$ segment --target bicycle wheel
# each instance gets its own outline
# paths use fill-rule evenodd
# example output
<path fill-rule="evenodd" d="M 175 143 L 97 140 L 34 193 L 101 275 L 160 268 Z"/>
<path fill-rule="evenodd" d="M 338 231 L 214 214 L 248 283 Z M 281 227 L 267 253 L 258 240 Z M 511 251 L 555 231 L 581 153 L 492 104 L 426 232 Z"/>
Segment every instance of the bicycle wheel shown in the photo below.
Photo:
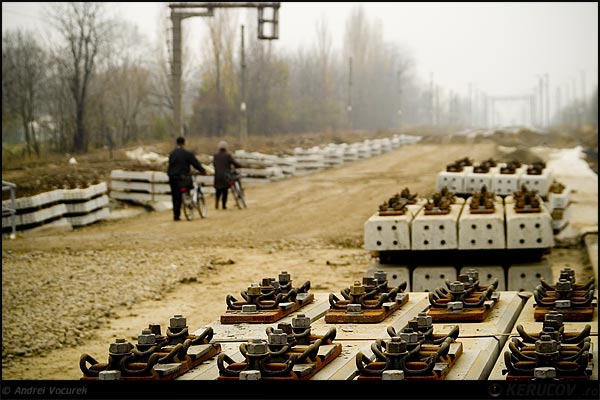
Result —
<path fill-rule="evenodd" d="M 241 188 L 240 184 L 237 180 L 232 187 L 232 189 L 236 203 L 236 204 L 239 209 L 246 208 L 246 205 L 242 189 Z"/>
<path fill-rule="evenodd" d="M 194 219 L 194 207 L 193 203 L 192 198 L 188 192 L 184 192 L 183 194 L 182 192 L 182 207 L 185 218 L 190 221 Z"/>
<path fill-rule="evenodd" d="M 207 210 L 203 193 L 199 190 L 198 191 L 198 198 L 197 207 L 199 214 L 201 218 L 206 218 L 207 216 Z"/>

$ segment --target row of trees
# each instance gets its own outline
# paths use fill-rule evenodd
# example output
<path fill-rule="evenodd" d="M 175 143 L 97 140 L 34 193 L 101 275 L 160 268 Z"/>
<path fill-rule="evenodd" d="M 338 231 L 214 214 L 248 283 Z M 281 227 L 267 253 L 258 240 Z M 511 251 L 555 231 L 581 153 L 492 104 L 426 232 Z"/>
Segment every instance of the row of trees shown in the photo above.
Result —
<path fill-rule="evenodd" d="M 240 16 L 234 9 L 216 10 L 214 17 L 201 19 L 207 28 L 206 38 L 192 41 L 187 36 L 183 56 L 184 122 L 186 134 L 218 136 L 238 133 L 242 122 L 240 107 L 243 100 L 247 106 L 248 134 L 274 135 L 278 133 L 355 129 L 366 130 L 399 128 L 401 124 L 439 124 L 459 126 L 469 123 L 471 106 L 466 98 L 417 79 L 412 55 L 398 44 L 385 41 L 381 25 L 369 17 L 362 6 L 356 6 L 348 16 L 342 46 L 336 50 L 326 20 L 322 19 L 315 26 L 315 39 L 312 45 L 294 50 L 283 50 L 281 41 L 261 41 L 256 38 L 256 18 L 251 12 L 245 22 L 245 84 L 242 83 Z M 52 3 L 48 13 L 59 38 L 50 44 L 43 44 L 30 32 L 17 30 L 2 34 L 2 117 L 3 141 L 25 141 L 28 152 L 39 154 L 43 148 L 55 151 L 85 152 L 91 147 L 107 146 L 111 148 L 142 140 L 173 137 L 169 66 L 170 54 L 169 8 L 165 5 L 158 43 L 151 44 L 126 22 L 109 16 L 105 3 L 84 2 L 80 3 Z M 191 60 L 191 42 L 200 47 L 201 62 L 194 64 Z"/>

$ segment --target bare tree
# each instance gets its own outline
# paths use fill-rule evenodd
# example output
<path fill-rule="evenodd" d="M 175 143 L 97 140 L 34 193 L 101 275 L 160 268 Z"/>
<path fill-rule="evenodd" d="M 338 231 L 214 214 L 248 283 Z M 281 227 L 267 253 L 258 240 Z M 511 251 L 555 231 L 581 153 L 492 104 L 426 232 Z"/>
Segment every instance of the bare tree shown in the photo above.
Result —
<path fill-rule="evenodd" d="M 3 34 L 2 47 L 2 86 L 3 116 L 5 111 L 19 118 L 24 132 L 28 153 L 35 152 L 39 158 L 40 148 L 35 128 L 37 124 L 36 119 L 39 117 L 43 84 L 46 78 L 47 56 L 43 49 L 37 43 L 31 32 L 17 30 Z"/>
<path fill-rule="evenodd" d="M 86 122 L 90 84 L 93 78 L 98 55 L 101 47 L 104 43 L 111 26 L 105 16 L 104 4 L 95 2 L 82 2 L 80 3 L 56 3 L 53 9 L 52 18 L 57 28 L 66 42 L 66 47 L 63 62 L 63 69 L 67 74 L 67 79 L 73 101 L 73 112 L 75 120 L 75 130 L 73 134 L 72 151 L 77 152 L 87 152 L 89 137 Z"/>

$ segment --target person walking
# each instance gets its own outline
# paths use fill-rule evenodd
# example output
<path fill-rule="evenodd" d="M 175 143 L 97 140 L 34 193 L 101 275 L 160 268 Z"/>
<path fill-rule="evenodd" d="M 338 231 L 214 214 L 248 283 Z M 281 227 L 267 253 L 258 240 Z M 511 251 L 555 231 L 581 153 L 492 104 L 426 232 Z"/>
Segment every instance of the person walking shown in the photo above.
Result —
<path fill-rule="evenodd" d="M 227 149 L 228 146 L 226 141 L 220 141 L 218 144 L 218 152 L 213 157 L 213 164 L 215 172 L 214 175 L 215 201 L 215 208 L 219 209 L 219 201 L 221 198 L 222 204 L 222 209 L 226 209 L 227 198 L 229 186 L 228 177 L 231 171 L 231 167 L 241 168 L 241 164 L 234 159 Z"/>
<path fill-rule="evenodd" d="M 173 208 L 173 220 L 179 222 L 182 202 L 182 197 L 181 188 L 186 187 L 190 190 L 193 186 L 192 177 L 190 173 L 190 166 L 192 166 L 203 175 L 206 175 L 206 170 L 198 160 L 193 153 L 185 149 L 185 138 L 181 136 L 176 139 L 176 147 L 171 152 L 169 156 L 168 167 L 167 173 L 169 178 Z"/>

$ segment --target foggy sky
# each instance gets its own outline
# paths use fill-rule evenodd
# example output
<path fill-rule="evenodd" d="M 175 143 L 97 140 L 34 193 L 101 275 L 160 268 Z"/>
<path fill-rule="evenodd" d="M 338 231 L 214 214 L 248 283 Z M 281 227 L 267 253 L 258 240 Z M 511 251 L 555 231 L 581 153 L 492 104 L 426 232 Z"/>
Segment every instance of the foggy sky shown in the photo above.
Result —
<path fill-rule="evenodd" d="M 541 75 L 548 73 L 551 87 L 576 86 L 577 97 L 581 97 L 581 84 L 582 70 L 586 81 L 586 95 L 590 95 L 598 80 L 598 2 L 524 3 L 362 3 L 368 17 L 382 24 L 384 41 L 401 44 L 415 58 L 417 75 L 425 83 L 432 79 L 444 88 L 466 95 L 470 82 L 474 90 L 484 91 L 490 95 L 523 95 L 531 93 Z M 273 42 L 277 48 L 294 50 L 299 46 L 311 46 L 317 19 L 325 18 L 332 35 L 335 49 L 341 47 L 346 19 L 350 11 L 360 3 L 349 2 L 319 3 L 282 2 L 280 10 L 280 39 Z M 48 3 L 24 3 L 2 2 L 2 30 L 17 27 L 26 27 L 46 38 L 50 28 L 43 11 Z M 152 41 L 156 40 L 160 3 L 125 3 L 112 3 L 114 13 L 138 25 L 141 31 Z M 192 31 L 191 38 L 200 45 L 205 36 L 203 18 L 193 18 L 184 22 L 184 28 Z M 256 9 L 239 12 L 240 24 L 245 20 L 243 12 L 256 16 Z"/>

